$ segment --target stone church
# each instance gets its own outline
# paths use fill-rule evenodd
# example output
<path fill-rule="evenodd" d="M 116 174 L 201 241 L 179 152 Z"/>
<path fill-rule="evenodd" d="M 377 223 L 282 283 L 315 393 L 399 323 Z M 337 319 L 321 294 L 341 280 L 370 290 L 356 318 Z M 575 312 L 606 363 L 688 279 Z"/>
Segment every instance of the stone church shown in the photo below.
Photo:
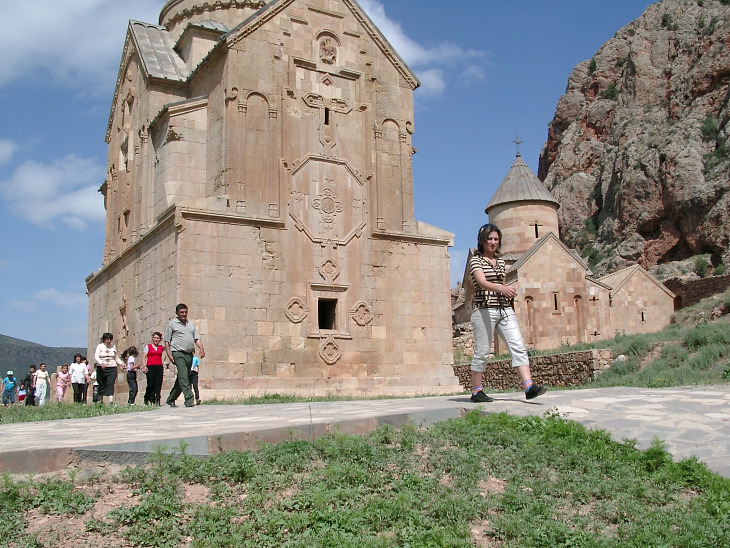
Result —
<path fill-rule="evenodd" d="M 674 294 L 645 269 L 636 265 L 602 277 L 595 277 L 589 267 L 576 251 L 568 248 L 558 237 L 558 202 L 524 162 L 518 152 L 516 159 L 486 207 L 490 222 L 498 226 L 503 233 L 502 256 L 508 267 L 506 283 L 518 289 L 514 306 L 526 346 L 540 350 L 553 349 L 559 346 L 612 338 L 618 333 L 632 334 L 659 331 L 668 324 L 674 311 Z M 465 301 L 453 311 L 456 323 L 468 322 L 471 314 L 474 291 L 469 271 L 466 267 L 462 283 L 465 291 Z M 499 342 L 497 337 L 496 353 L 501 353 Z M 477 251 L 471 248 L 469 258 Z"/>
<path fill-rule="evenodd" d="M 112 332 L 119 349 L 150 342 L 152 331 L 162 331 L 179 301 L 187 304 L 207 349 L 200 373 L 201 388 L 219 396 L 274 393 L 339 394 L 453 393 L 460 390 L 453 372 L 448 251 L 453 234 L 414 220 L 412 167 L 413 91 L 420 85 L 416 77 L 354 0 L 167 0 L 161 11 L 158 25 L 130 20 L 107 128 L 108 170 L 102 187 L 107 215 L 103 266 L 86 279 L 89 301 L 89 348 L 94 348 L 103 332 Z"/>

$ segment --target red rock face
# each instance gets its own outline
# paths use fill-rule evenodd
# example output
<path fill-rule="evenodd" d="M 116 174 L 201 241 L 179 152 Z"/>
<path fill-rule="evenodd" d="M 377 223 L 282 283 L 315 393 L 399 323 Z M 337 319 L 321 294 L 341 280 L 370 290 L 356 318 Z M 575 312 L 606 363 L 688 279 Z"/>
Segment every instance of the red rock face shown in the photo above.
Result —
<path fill-rule="evenodd" d="M 730 137 L 728 95 L 730 79 L 730 29 L 730 7 L 708 0 L 702 6 L 677 0 L 667 0 L 650 6 L 640 18 L 623 28 L 590 59 L 579 64 L 570 75 L 566 93 L 560 99 L 540 158 L 538 176 L 562 204 L 558 212 L 562 239 L 581 249 L 589 244 L 605 257 L 595 269 L 599 274 L 622 264 L 639 262 L 646 267 L 703 253 L 713 253 L 730 266 Z M 597 228 L 597 233 L 585 230 L 588 225 Z"/>

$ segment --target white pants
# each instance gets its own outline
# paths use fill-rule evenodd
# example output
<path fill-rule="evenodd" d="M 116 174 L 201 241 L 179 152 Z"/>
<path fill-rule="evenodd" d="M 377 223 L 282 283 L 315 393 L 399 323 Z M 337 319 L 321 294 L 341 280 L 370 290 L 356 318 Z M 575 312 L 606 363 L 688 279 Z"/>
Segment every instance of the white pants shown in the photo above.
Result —
<path fill-rule="evenodd" d="M 500 308 L 480 308 L 473 311 L 471 318 L 475 347 L 475 351 L 471 364 L 471 370 L 482 374 L 486 369 L 495 331 L 504 339 L 511 355 L 513 367 L 529 365 L 528 356 L 514 312 L 511 307 Z"/>
<path fill-rule="evenodd" d="M 36 402 L 38 406 L 42 406 L 45 404 L 45 400 L 47 391 L 47 386 L 45 382 L 41 382 L 36 385 L 35 394 L 36 398 Z"/>

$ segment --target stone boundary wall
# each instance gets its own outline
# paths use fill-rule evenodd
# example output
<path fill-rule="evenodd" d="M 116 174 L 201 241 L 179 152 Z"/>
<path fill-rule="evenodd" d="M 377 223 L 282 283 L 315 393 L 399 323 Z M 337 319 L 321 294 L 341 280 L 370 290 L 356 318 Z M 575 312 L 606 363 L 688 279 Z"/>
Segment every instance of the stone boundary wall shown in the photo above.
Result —
<path fill-rule="evenodd" d="M 702 299 L 719 293 L 730 287 L 730 274 L 718 276 L 713 276 L 701 279 L 687 280 L 686 281 L 675 277 L 662 282 L 666 287 L 676 295 L 675 302 L 675 311 L 694 304 Z"/>
<path fill-rule="evenodd" d="M 530 366 L 533 379 L 536 383 L 551 387 L 580 386 L 596 379 L 600 372 L 609 368 L 613 360 L 613 355 L 611 351 L 606 349 L 595 349 L 590 350 L 531 357 Z M 484 386 L 493 389 L 510 390 L 521 389 L 521 381 L 518 374 L 511 365 L 511 359 L 491 361 L 484 375 Z M 470 364 L 453 365 L 455 373 L 465 390 L 472 390 Z"/>

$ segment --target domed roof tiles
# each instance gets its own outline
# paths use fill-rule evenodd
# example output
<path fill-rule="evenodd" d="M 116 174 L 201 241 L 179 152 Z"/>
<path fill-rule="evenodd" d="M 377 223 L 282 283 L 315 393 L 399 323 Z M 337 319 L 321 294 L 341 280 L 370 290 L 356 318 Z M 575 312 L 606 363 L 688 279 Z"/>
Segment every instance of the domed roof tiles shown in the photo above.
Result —
<path fill-rule="evenodd" d="M 492 197 L 485 210 L 488 214 L 491 208 L 503 204 L 526 201 L 535 202 L 547 202 L 559 208 L 559 203 L 550 192 L 523 161 L 519 152 L 512 166 L 496 191 Z"/>

